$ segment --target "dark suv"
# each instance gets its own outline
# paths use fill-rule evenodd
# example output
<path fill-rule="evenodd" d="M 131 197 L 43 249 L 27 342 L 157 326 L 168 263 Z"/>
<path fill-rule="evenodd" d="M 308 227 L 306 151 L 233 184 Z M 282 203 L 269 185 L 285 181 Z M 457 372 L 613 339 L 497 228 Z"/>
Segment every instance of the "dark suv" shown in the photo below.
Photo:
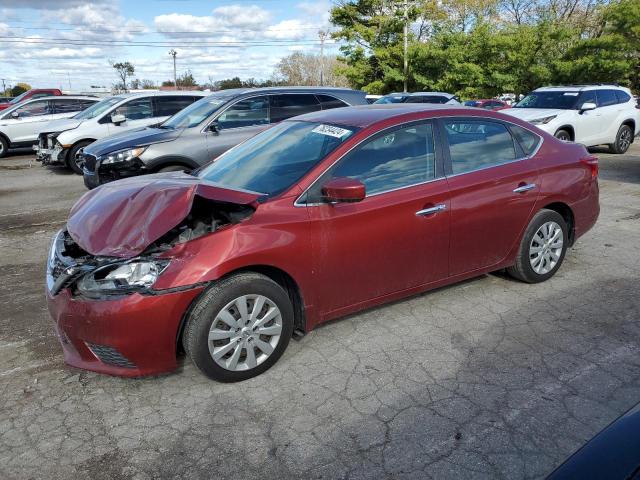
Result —
<path fill-rule="evenodd" d="M 358 105 L 366 105 L 365 92 L 339 88 L 307 87 L 280 87 L 270 88 L 235 89 L 216 92 L 189 106 L 157 126 L 105 138 L 90 145 L 83 152 L 85 185 L 91 189 L 101 184 L 122 178 L 163 171 L 190 170 L 204 165 L 222 153 L 273 124 L 300 114 L 340 107 Z"/>

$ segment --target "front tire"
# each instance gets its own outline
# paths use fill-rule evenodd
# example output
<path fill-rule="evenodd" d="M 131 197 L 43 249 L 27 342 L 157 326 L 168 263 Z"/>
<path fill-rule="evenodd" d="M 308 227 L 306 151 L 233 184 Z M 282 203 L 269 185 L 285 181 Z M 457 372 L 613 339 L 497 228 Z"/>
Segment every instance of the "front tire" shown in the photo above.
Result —
<path fill-rule="evenodd" d="M 1 158 L 5 157 L 8 153 L 9 147 L 8 142 L 1 135 L 0 137 L 0 158 Z"/>
<path fill-rule="evenodd" d="M 554 136 L 558 139 L 562 141 L 568 142 L 571 141 L 571 137 L 570 133 L 567 130 L 561 129 L 556 132 Z"/>
<path fill-rule="evenodd" d="M 617 133 L 615 142 L 613 144 L 609 144 L 609 148 L 612 153 L 617 154 L 623 154 L 627 151 L 631 144 L 633 140 L 633 132 L 630 126 L 626 125 L 622 125 Z"/>
<path fill-rule="evenodd" d="M 292 304 L 285 290 L 278 284 L 266 276 L 256 273 L 249 272 L 236 274 L 216 282 L 199 297 L 187 316 L 183 340 L 184 349 L 193 362 L 205 375 L 211 379 L 223 382 L 233 382 L 245 380 L 263 373 L 276 362 L 286 349 L 293 332 L 294 317 Z"/>
<path fill-rule="evenodd" d="M 564 259 L 568 243 L 568 227 L 563 217 L 555 211 L 544 209 L 534 215 L 523 236 L 519 249 L 515 265 L 507 268 L 507 272 L 513 277 L 527 283 L 538 283 L 548 280 L 558 271 Z"/>
<path fill-rule="evenodd" d="M 80 150 L 84 148 L 92 143 L 92 141 L 82 141 L 74 145 L 69 151 L 67 158 L 67 166 L 75 173 L 79 175 L 83 175 L 83 162 L 79 155 Z"/>

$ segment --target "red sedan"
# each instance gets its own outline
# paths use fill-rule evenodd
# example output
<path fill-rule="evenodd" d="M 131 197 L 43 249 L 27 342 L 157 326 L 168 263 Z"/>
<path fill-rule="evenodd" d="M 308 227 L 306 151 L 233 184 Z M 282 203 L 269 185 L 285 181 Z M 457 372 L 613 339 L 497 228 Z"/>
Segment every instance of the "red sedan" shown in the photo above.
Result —
<path fill-rule="evenodd" d="M 175 172 L 134 178 L 108 184 L 85 194 L 72 210 L 66 228 L 56 236 L 51 247 L 47 276 L 48 304 L 62 343 L 67 364 L 114 375 L 137 376 L 173 370 L 180 347 L 208 377 L 223 381 L 243 380 L 264 372 L 282 355 L 292 335 L 305 333 L 322 323 L 356 311 L 504 268 L 514 277 L 530 284 L 547 280 L 559 270 L 569 246 L 594 225 L 599 214 L 597 160 L 580 145 L 562 142 L 525 122 L 502 114 L 460 107 L 401 104 L 336 109 L 304 115 L 276 125 L 223 154 L 215 162 L 193 174 Z"/>
<path fill-rule="evenodd" d="M 496 111 L 511 108 L 509 104 L 500 100 L 492 99 L 481 99 L 477 100 L 471 100 L 464 102 L 464 105 L 482 109 Z"/>

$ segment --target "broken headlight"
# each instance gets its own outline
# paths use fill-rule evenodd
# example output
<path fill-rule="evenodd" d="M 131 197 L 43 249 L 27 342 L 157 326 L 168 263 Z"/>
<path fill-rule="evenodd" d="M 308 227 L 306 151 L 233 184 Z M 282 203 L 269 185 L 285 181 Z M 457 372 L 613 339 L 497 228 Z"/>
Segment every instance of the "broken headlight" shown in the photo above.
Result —
<path fill-rule="evenodd" d="M 102 157 L 100 160 L 103 165 L 113 164 L 126 162 L 138 157 L 149 147 L 147 146 L 143 147 L 139 147 L 113 152 Z"/>
<path fill-rule="evenodd" d="M 128 293 L 143 290 L 152 286 L 162 272 L 167 266 L 169 262 L 160 260 L 148 261 L 137 260 L 125 263 L 112 264 L 101 267 L 83 276 L 77 284 L 78 292 L 89 295 L 102 294 L 109 294 Z"/>

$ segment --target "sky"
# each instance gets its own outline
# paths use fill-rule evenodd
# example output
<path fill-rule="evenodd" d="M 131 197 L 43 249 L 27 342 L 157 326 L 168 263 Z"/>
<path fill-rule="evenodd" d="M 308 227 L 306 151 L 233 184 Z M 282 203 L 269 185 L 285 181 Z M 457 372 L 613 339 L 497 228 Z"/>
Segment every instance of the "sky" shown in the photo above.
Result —
<path fill-rule="evenodd" d="M 175 49 L 178 75 L 189 69 L 199 83 L 234 77 L 268 79 L 279 60 L 297 50 L 320 53 L 319 31 L 329 29 L 330 0 L 240 0 L 218 1 L 183 0 L 0 0 L 0 76 L 8 86 L 21 82 L 29 83 L 33 88 L 54 87 L 85 92 L 93 86 L 110 87 L 119 80 L 109 62 L 129 61 L 135 66 L 135 78 L 152 80 L 157 83 L 173 78 L 173 62 L 168 50 Z M 325 44 L 326 54 L 337 54 L 337 45 L 329 39 Z"/>

